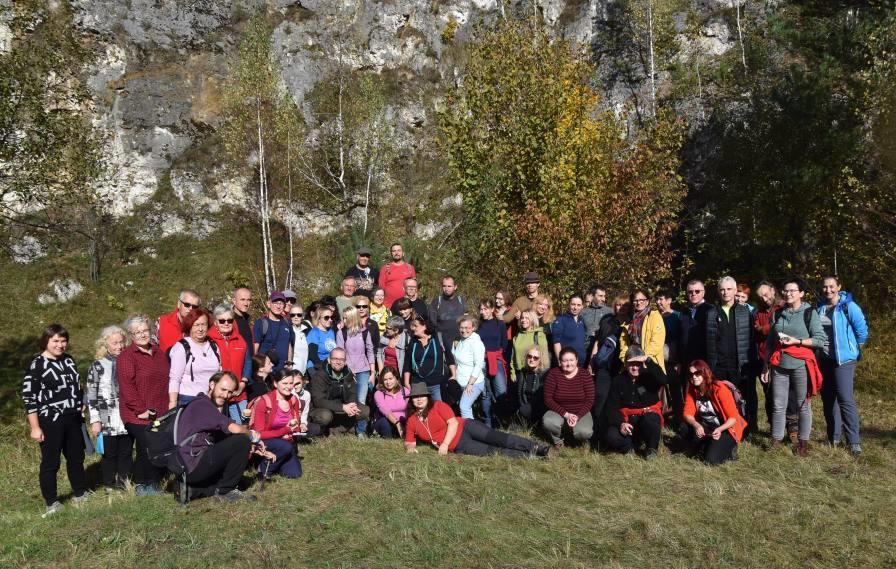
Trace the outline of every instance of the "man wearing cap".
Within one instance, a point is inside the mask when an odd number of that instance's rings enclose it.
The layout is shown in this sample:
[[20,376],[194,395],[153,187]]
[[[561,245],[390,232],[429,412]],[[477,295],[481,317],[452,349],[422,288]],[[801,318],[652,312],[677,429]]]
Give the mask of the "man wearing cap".
[[414,266],[404,261],[403,246],[398,243],[393,243],[390,248],[391,262],[383,266],[379,274],[379,286],[384,289],[385,295],[385,305],[391,307],[394,302],[403,296],[405,279],[417,277]]
[[537,295],[540,283],[540,278],[537,273],[530,271],[525,274],[523,278],[523,283],[525,287],[525,295],[517,298],[506,312],[503,317],[506,324],[510,324],[517,320],[523,311],[534,309],[534,302]]
[[371,250],[366,247],[362,247],[357,252],[357,261],[355,265],[348,269],[344,275],[346,277],[354,277],[357,285],[357,289],[356,294],[362,295],[371,298],[377,282],[379,278],[379,271],[374,267],[370,266]]
[[265,315],[255,321],[253,330],[254,346],[255,353],[267,354],[274,365],[275,371],[283,368],[286,363],[292,361],[293,354],[294,334],[292,325],[284,315],[286,303],[286,298],[281,291],[273,291],[267,304],[269,310]]
[[625,371],[613,379],[606,405],[608,424],[604,438],[607,445],[614,450],[626,454],[632,454],[642,442],[645,446],[645,459],[650,460],[656,458],[661,436],[661,431],[663,423],[661,403],[658,396],[660,388],[668,382],[666,376],[657,363],[647,357],[639,346],[633,345],[627,350],[625,358]]

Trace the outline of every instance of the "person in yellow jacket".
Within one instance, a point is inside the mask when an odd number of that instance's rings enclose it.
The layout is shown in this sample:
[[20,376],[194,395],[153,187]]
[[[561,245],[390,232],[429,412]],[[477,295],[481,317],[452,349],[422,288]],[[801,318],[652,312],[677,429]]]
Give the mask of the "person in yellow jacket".
[[646,356],[650,358],[657,363],[664,373],[666,372],[664,359],[665,327],[662,317],[659,311],[651,309],[649,300],[650,296],[644,289],[637,288],[630,294],[632,319],[623,325],[623,330],[620,337],[620,358],[622,359],[630,346],[635,344],[640,345]]

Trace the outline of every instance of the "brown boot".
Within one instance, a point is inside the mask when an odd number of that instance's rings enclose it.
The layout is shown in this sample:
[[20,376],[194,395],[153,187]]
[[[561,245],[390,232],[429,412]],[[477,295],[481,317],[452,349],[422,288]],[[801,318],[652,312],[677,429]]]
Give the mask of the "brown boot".
[[773,451],[777,450],[782,446],[782,442],[776,439],[772,438],[770,441],[768,448],[769,451]]
[[799,440],[797,444],[795,452],[796,452],[797,456],[804,458],[808,456],[809,446],[808,441],[803,440]]

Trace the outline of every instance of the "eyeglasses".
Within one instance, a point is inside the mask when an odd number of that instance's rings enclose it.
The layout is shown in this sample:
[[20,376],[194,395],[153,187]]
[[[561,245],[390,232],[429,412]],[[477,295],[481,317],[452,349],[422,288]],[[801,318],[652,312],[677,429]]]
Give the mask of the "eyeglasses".
[[331,357],[328,359],[332,362],[342,362],[346,361],[345,358],[339,358]]
[[540,360],[540,356],[534,355],[528,355],[527,353],[526,358],[528,360]]
[[785,289],[781,291],[784,294],[796,294],[800,292],[798,289]]
[[301,312],[297,312],[299,313],[290,313],[290,316],[294,318],[297,317],[303,317],[303,313]]
[[687,293],[689,295],[694,295],[699,294],[705,292],[702,290],[688,290]]
[[132,334],[134,336],[139,336],[150,335],[150,331],[147,329],[143,329],[141,330],[133,331]]
[[182,300],[178,301],[185,307],[189,309],[198,308],[199,308],[199,305],[186,302]]
[[632,302],[637,303],[641,303],[648,302],[648,299],[644,298],[637,298]]
[[220,324],[233,324],[234,320],[233,318],[227,319],[220,318],[216,321]]

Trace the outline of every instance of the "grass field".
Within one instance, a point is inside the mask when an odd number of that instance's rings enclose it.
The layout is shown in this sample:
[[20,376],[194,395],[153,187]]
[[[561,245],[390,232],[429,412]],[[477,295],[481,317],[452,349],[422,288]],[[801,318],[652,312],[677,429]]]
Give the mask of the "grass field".
[[[896,400],[891,391],[893,355],[879,348],[880,340],[871,346],[859,376],[865,454],[856,461],[846,451],[821,446],[824,424],[816,404],[815,438],[809,460],[798,459],[788,450],[768,452],[759,445],[743,445],[739,461],[713,469],[666,451],[654,462],[569,449],[549,461],[441,456],[426,448],[418,455],[406,455],[398,442],[338,438],[303,447],[305,476],[298,480],[279,480],[266,486],[256,503],[230,505],[204,499],[181,509],[171,495],[137,500],[131,493],[108,498],[100,491],[81,510],[70,507],[52,519],[40,520],[43,505],[37,485],[38,447],[28,442],[21,415],[9,417],[0,431],[0,505],[0,567],[401,567],[793,567],[896,567],[896,493]],[[90,479],[98,481],[98,464],[90,460]],[[5,381],[4,400],[16,397]],[[66,479],[60,475],[61,494],[69,492]]]

